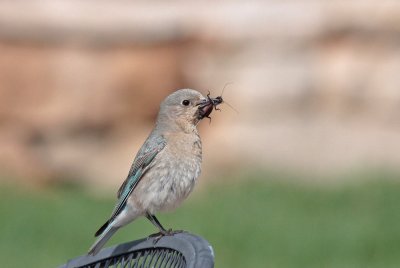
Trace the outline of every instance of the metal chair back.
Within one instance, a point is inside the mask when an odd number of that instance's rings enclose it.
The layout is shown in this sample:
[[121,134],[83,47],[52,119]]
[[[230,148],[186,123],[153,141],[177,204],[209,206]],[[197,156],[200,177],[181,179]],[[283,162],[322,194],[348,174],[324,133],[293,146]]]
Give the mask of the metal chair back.
[[186,232],[163,237],[155,244],[153,238],[137,240],[103,249],[95,256],[82,256],[71,260],[59,268],[106,268],[110,267],[117,268],[127,268],[138,267],[145,268],[147,267],[162,268],[166,267],[171,268],[199,268],[197,267],[212,268],[214,265],[214,254],[211,245],[204,239],[198,236]]

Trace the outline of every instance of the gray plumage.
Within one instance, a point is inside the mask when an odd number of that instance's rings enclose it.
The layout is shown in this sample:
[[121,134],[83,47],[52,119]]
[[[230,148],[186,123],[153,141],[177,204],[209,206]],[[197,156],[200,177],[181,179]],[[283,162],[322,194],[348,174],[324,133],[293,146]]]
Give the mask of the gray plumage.
[[210,114],[215,105],[215,100],[203,96],[197,91],[190,89],[182,89],[171,94],[161,103],[155,126],[135,157],[127,178],[118,191],[118,200],[109,220],[96,232],[97,240],[89,250],[89,254],[96,255],[111,236],[120,228],[141,216],[145,216],[156,226],[160,229],[160,235],[167,235],[173,233],[164,229],[154,215],[157,211],[167,211],[175,208],[190,194],[201,171],[202,153],[201,141],[196,127],[199,121]]

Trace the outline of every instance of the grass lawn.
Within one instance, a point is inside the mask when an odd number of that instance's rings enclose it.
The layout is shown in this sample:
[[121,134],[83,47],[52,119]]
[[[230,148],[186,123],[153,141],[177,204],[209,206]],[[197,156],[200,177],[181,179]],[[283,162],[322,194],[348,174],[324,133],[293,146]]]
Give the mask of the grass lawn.
[[[249,176],[239,181],[228,183],[228,181],[210,184],[190,197],[188,201],[174,213],[158,215],[164,226],[188,230],[204,237],[213,245],[216,256],[216,267],[313,267],[362,268],[377,267],[381,268],[400,267],[400,183],[382,179],[377,177],[363,183],[353,181],[344,185],[332,187],[313,187],[309,184],[304,185]],[[0,190],[0,251],[1,267],[56,267],[62,264],[68,259],[85,253],[94,240],[93,234],[108,216],[114,205],[114,196],[107,198],[96,197],[76,188],[62,188],[34,191],[3,186]],[[140,219],[120,230],[107,245],[138,239],[156,231],[154,227],[144,219]]]

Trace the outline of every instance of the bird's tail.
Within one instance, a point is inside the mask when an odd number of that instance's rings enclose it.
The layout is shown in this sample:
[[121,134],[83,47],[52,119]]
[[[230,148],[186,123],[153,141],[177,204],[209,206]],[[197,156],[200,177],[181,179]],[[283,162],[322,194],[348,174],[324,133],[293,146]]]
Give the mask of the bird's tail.
[[91,247],[88,252],[89,255],[96,255],[101,249],[104,245],[110,238],[119,228],[120,227],[115,227],[114,228],[113,223],[110,223],[104,230],[100,235],[99,233],[99,237],[96,241]]

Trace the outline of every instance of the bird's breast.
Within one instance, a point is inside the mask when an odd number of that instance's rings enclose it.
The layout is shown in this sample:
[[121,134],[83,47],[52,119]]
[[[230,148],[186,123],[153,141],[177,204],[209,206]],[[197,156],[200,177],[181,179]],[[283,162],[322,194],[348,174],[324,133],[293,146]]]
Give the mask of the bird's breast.
[[197,137],[182,137],[168,141],[166,146],[157,156],[152,167],[146,173],[139,184],[136,190],[138,203],[145,209],[153,213],[157,211],[169,210],[178,206],[190,193],[193,189],[196,181],[201,171],[201,141],[197,134]]

